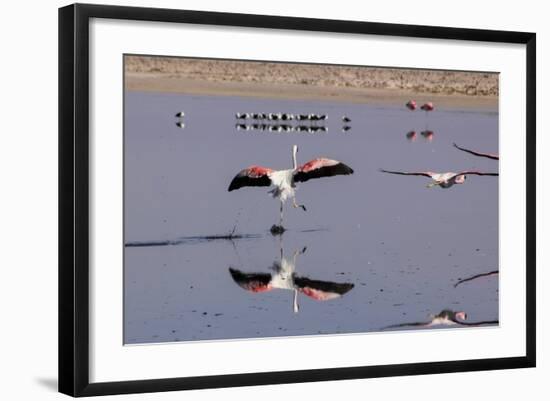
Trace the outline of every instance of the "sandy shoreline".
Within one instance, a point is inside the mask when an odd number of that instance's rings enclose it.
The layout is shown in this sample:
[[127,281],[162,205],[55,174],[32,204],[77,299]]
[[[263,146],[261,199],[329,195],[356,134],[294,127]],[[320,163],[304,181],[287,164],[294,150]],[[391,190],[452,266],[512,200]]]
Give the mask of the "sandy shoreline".
[[145,91],[183,93],[202,95],[239,96],[253,97],[377,104],[403,104],[412,97],[418,102],[433,101],[438,107],[451,108],[480,109],[494,111],[498,110],[498,74],[487,73],[358,67],[231,61],[157,57],[125,56],[125,89],[129,91]]

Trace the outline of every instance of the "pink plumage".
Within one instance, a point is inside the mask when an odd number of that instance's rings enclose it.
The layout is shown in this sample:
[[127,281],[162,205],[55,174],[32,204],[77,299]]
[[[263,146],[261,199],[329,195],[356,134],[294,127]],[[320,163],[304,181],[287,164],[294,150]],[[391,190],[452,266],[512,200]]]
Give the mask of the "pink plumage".
[[434,110],[434,106],[432,102],[427,102],[421,106],[421,109],[425,111],[432,111]]
[[409,110],[414,111],[416,109],[417,105],[416,101],[414,100],[409,100],[406,104],[406,106]]

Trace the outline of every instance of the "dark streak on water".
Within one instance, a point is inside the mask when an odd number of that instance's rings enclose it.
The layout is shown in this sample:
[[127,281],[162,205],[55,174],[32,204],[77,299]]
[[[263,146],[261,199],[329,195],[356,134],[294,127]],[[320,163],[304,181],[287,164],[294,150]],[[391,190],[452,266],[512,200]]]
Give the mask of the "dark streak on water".
[[[473,177],[450,189],[426,189],[427,178],[383,175],[376,169],[451,171],[474,169],[498,172],[498,162],[465,154],[453,148],[452,142],[471,149],[498,153],[498,114],[484,111],[437,110],[428,114],[408,111],[402,104],[388,107],[322,102],[309,102],[128,92],[125,101],[125,198],[124,343],[141,343],[365,332],[412,321],[423,321],[445,309],[464,310],[472,321],[498,321],[498,275],[454,287],[459,279],[498,270],[498,177]],[[355,170],[355,175],[302,182],[297,193],[298,202],[307,205],[307,212],[288,207],[285,212],[285,233],[274,237],[268,230],[278,219],[278,203],[268,196],[266,188],[247,188],[227,193],[228,183],[239,170],[254,163],[274,168],[290,168],[292,144],[300,145],[299,164],[321,155],[343,161]],[[242,272],[271,274],[277,262],[307,248],[297,259],[295,270],[297,277],[306,277],[312,282],[339,283],[343,280],[356,285],[344,295],[323,302],[298,292],[299,313],[293,312],[293,292],[283,288],[255,293],[243,290],[227,273],[230,267]],[[281,111],[328,114],[327,131],[324,135],[276,134],[246,135],[234,129],[236,111]],[[405,132],[433,130],[433,140],[408,141]],[[342,134],[341,118],[344,114],[353,120],[353,130]],[[174,112],[185,110],[183,130],[174,125]]]
[[129,242],[124,245],[127,247],[150,247],[163,246],[180,245],[200,243],[214,241],[230,241],[261,238],[261,235],[257,234],[238,234],[234,235],[228,234],[222,235],[197,236],[182,237],[174,240],[150,241],[141,241]]

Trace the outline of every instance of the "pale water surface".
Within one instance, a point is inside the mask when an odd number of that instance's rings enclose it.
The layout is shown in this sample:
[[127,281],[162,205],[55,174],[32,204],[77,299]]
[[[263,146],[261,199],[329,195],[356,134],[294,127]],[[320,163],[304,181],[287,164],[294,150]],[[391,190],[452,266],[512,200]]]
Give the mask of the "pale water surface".
[[[469,321],[498,320],[498,274],[454,286],[458,279],[498,269],[498,177],[471,177],[463,184],[449,189],[427,189],[428,178],[382,174],[378,169],[421,171],[498,170],[498,161],[471,156],[452,147],[452,142],[479,151],[498,152],[498,113],[480,111],[436,110],[426,117],[423,111],[410,112],[402,105],[384,106],[151,93],[127,92],[125,99],[125,204],[124,339],[125,344],[160,342],[364,332],[377,331],[389,325],[430,320],[428,316],[446,309],[466,311]],[[228,193],[228,184],[239,170],[254,163],[277,169],[291,168],[291,145],[299,144],[299,164],[321,155],[343,161],[356,171],[353,175],[312,180],[299,185],[297,200],[307,206],[307,212],[287,206],[284,223],[288,231],[281,237],[273,237],[268,230],[278,219],[278,202],[267,195],[267,188],[245,188]],[[327,133],[277,133],[235,130],[235,112],[279,112],[328,114]],[[281,261],[281,254],[288,261],[303,248],[295,261],[295,276],[315,281],[318,290],[329,294],[334,288],[347,289],[342,296],[327,300],[315,300],[311,291],[298,291],[295,312],[294,291],[287,289],[253,292],[229,272],[256,273],[265,278]],[[175,112],[185,111],[184,130],[176,126]],[[352,129],[342,134],[342,115],[350,116]],[[427,128],[435,133],[430,143],[420,133]],[[217,237],[233,232],[243,237],[230,240]],[[409,141],[405,135],[415,129],[416,141]]]

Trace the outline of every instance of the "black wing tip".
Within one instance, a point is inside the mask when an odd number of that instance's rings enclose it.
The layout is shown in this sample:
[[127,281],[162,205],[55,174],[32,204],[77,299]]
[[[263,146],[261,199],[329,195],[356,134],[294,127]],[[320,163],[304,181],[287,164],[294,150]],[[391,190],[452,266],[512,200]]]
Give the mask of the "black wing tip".
[[239,188],[239,187],[235,181],[236,180],[232,180],[232,181],[229,186],[227,190],[229,191],[227,192],[230,192]]
[[354,170],[349,166],[344,163],[340,162],[339,163],[339,164],[335,166],[334,167],[335,170],[334,175],[350,175],[354,173]]

